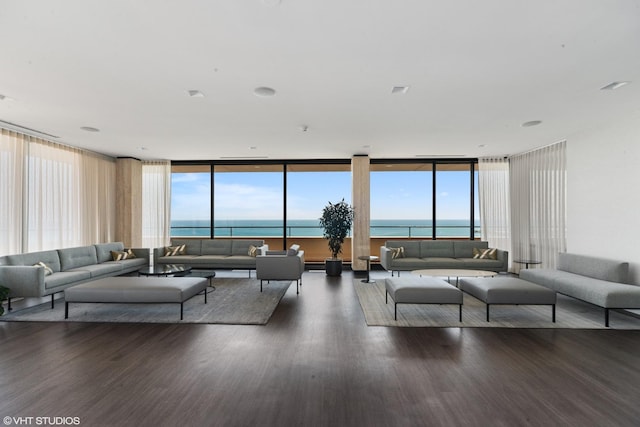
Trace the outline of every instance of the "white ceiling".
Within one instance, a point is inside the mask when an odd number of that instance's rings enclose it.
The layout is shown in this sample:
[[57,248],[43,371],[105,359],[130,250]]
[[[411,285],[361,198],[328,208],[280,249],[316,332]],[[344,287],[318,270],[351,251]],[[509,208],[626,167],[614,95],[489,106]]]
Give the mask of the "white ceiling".
[[[169,0],[51,1],[0,0],[0,95],[0,120],[59,136],[55,141],[112,155],[152,159],[187,160],[256,157],[276,159],[348,158],[355,154],[368,154],[373,158],[412,158],[417,156],[480,156],[513,154],[562,140],[640,110],[640,0],[313,0]],[[274,97],[257,97],[252,91],[263,85],[278,91]],[[634,82],[613,92],[599,90],[613,81]],[[407,94],[391,94],[392,86],[411,86]],[[188,90],[201,90],[205,98],[188,97]],[[522,122],[541,120],[540,126],[522,128]],[[98,134],[82,131],[83,125],[101,129]]]

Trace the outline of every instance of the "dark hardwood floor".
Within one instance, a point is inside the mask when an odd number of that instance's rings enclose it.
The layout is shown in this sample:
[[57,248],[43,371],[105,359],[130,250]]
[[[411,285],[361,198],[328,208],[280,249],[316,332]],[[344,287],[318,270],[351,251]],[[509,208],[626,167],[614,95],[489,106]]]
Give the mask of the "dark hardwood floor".
[[443,329],[367,327],[352,284],[352,272],[344,272],[342,279],[332,279],[319,272],[306,272],[299,297],[291,286],[267,326],[46,323],[0,323],[0,417],[79,417],[81,426],[399,426],[519,426],[632,426],[640,423],[640,331],[592,330]]

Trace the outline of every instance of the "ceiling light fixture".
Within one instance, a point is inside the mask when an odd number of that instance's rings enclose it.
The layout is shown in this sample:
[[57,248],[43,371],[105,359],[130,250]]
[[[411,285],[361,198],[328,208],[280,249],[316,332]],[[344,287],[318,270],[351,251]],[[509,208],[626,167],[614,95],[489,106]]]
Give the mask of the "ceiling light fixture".
[[543,122],[539,120],[534,120],[532,121],[528,121],[522,124],[521,126],[524,127],[530,127],[539,125]]
[[269,97],[273,96],[277,93],[276,92],[273,88],[267,87],[258,87],[254,89],[254,93],[256,96],[263,97]]
[[188,90],[188,93],[190,97],[196,97],[203,98],[204,96],[204,94],[198,90]]
[[84,126],[79,129],[89,132],[100,132],[100,130],[98,128],[86,126]]
[[393,86],[392,89],[391,93],[394,94],[405,94],[408,92],[409,88],[409,86]]
[[609,84],[599,89],[602,90],[615,90],[631,83],[630,81],[617,81]]

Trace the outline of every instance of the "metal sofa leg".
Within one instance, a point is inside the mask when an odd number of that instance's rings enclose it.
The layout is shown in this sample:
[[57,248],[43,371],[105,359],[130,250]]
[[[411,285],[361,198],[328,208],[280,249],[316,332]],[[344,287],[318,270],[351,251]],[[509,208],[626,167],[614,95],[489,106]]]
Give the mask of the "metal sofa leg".
[[70,302],[65,302],[65,319],[68,319],[69,303]]
[[11,311],[12,310],[11,301],[11,297],[8,297],[8,311]]
[[51,309],[55,308],[54,307],[54,295],[52,292],[51,297]]
[[486,321],[489,322],[490,316],[490,304],[486,304]]
[[609,309],[607,308],[605,308],[605,327],[609,327]]

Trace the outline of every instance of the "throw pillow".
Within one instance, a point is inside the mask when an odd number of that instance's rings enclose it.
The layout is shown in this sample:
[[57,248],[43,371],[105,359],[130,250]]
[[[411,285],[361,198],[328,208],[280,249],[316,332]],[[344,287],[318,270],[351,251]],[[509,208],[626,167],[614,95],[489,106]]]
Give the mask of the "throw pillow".
[[250,245],[248,251],[248,255],[254,257],[258,256],[257,255],[257,250],[258,248],[252,245]]
[[137,257],[133,251],[132,249],[127,249],[129,250],[126,250],[127,255],[127,259],[130,259],[137,258]]
[[183,245],[175,246],[170,246],[165,248],[165,255],[163,256],[169,256],[184,255],[185,253],[186,246],[184,243]]
[[44,275],[47,276],[53,274],[53,270],[47,265],[43,262],[41,261],[33,265],[36,267],[40,267],[44,268]]
[[392,259],[403,258],[404,258],[404,247],[399,247],[397,248],[390,248],[392,257]]
[[128,253],[125,251],[109,251],[111,252],[112,260],[115,261],[119,261],[124,260],[128,258]]
[[497,249],[495,248],[473,248],[472,252],[473,254],[473,258],[476,259],[488,259],[497,260]]

